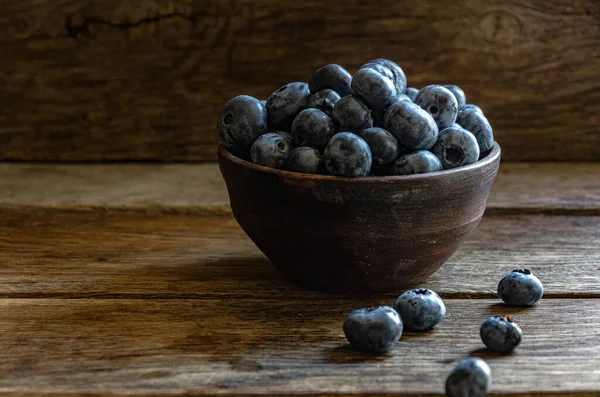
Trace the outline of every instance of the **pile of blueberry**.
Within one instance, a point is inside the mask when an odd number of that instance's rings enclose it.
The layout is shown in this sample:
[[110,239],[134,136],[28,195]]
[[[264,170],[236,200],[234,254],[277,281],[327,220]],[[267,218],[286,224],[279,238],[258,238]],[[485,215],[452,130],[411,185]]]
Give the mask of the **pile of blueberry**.
[[233,98],[220,111],[218,122],[219,138],[225,148],[235,155],[268,167],[312,174],[328,174],[341,176],[404,175],[431,172],[458,167],[476,162],[490,151],[494,142],[492,127],[481,109],[475,105],[467,104],[463,90],[455,85],[429,85],[419,90],[407,86],[406,76],[399,65],[389,60],[379,58],[366,63],[353,76],[338,64],[325,65],[314,72],[308,82],[292,82],[278,89],[265,102],[243,94]]
[[[392,307],[385,306],[355,310],[348,315],[343,325],[344,333],[351,346],[359,350],[371,353],[383,353],[392,349],[401,338],[403,329],[414,331],[425,331],[433,328],[445,317],[446,309],[442,300],[436,292],[423,288],[418,288],[406,292],[399,296]],[[450,397],[481,397],[488,393],[491,387],[491,371],[486,362],[478,358],[467,358],[459,363],[449,375],[446,381],[446,394]],[[506,304],[516,306],[532,306],[543,296],[543,286],[539,279],[526,269],[517,269],[502,278],[498,285],[498,295]],[[487,319],[480,327],[480,338],[487,348],[496,352],[505,354],[511,352],[521,343],[522,332],[512,316],[497,315]]]

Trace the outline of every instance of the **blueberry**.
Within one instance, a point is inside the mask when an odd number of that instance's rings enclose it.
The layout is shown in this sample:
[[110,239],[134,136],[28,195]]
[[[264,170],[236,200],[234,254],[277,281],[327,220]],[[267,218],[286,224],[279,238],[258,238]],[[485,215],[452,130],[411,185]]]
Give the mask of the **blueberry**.
[[404,327],[408,330],[419,331],[428,330],[432,328],[437,324],[445,317],[446,311],[445,305],[438,294],[431,290],[424,288],[417,288],[405,292],[398,297],[395,302],[394,308],[401,317]]
[[370,68],[364,68],[357,71],[353,77],[351,83],[353,94],[364,102],[369,108],[375,112],[385,109],[390,106],[393,102],[397,94],[393,81],[375,70]]
[[522,331],[511,316],[497,315],[488,319],[481,325],[480,334],[482,340],[486,347],[500,353],[509,353],[521,343],[522,335]]
[[423,87],[417,94],[414,100],[414,103],[420,106],[432,116],[436,122],[440,130],[451,126],[456,120],[458,109],[457,101],[453,93],[447,89],[439,85],[428,85],[430,86]]
[[486,362],[478,358],[467,358],[460,362],[450,373],[445,384],[445,392],[448,397],[483,397],[490,391],[492,383],[491,371]]
[[390,133],[384,129],[375,127],[366,129],[359,134],[367,143],[371,149],[372,155],[373,166],[378,165],[382,165],[392,163],[398,156],[398,149],[399,147],[397,139]]
[[353,96],[347,96],[340,99],[335,106],[332,115],[333,119],[338,126],[338,130],[359,133],[365,129],[373,126],[373,117],[372,113],[366,105],[360,100]]
[[292,82],[280,88],[271,95],[267,101],[266,109],[267,109],[269,129],[273,130],[290,131],[292,123],[297,114],[308,107],[308,101],[310,96],[310,92],[306,83],[300,82]]
[[498,295],[506,304],[517,306],[530,306],[539,301],[543,294],[543,286],[539,279],[527,269],[517,269],[502,278],[498,285]]
[[308,108],[316,108],[320,110],[326,114],[331,118],[334,107],[341,97],[338,93],[331,89],[323,89],[311,95],[308,102]]
[[309,81],[310,92],[314,94],[319,91],[328,88],[333,90],[343,97],[351,94],[351,81],[352,77],[348,71],[341,66],[336,64],[329,64],[323,66],[315,71],[310,78]]
[[330,174],[341,176],[366,176],[370,171],[372,163],[372,153],[367,143],[361,137],[349,132],[340,132],[332,137],[326,147],[323,155],[326,168]]
[[308,146],[320,149],[324,148],[328,141],[335,133],[335,128],[333,120],[320,110],[314,108],[310,108],[304,110],[297,115],[292,124],[292,135],[294,143],[299,146]]
[[391,169],[391,175],[406,175],[426,173],[438,171],[442,170],[442,165],[438,158],[431,152],[424,150],[421,150],[400,156]]
[[405,93],[411,100],[413,102],[419,90],[417,88],[411,87],[407,87],[405,91]]
[[469,110],[475,110],[483,114],[485,114],[484,113],[480,107],[476,105],[472,104],[466,104],[461,108],[460,107],[459,112]]
[[321,156],[318,150],[307,146],[295,147],[290,153],[288,159],[288,169],[295,172],[314,174],[318,174],[322,173],[323,169],[321,158]]
[[401,145],[411,150],[430,149],[435,143],[438,137],[438,128],[435,122],[431,116],[417,105],[411,102],[405,101],[399,101],[390,106],[386,112],[384,118],[384,128],[394,135]]
[[268,133],[257,138],[251,148],[251,158],[254,163],[265,166],[278,169],[282,169],[286,166],[288,157],[292,148],[292,142],[286,137],[277,133]]
[[390,60],[385,59],[381,58],[378,58],[366,63],[369,64],[373,63],[382,65],[388,68],[392,73],[394,77],[393,80],[397,93],[404,93],[407,86],[407,82],[405,74],[400,66],[396,63]]
[[387,67],[383,65],[378,63],[370,62],[360,67],[360,69],[370,68],[378,72],[388,78],[393,82],[395,78],[394,79],[394,75],[391,70]]
[[245,95],[241,95],[230,99],[220,111],[217,125],[219,138],[226,149],[232,153],[239,156],[246,157],[249,149],[257,138],[267,131],[267,113],[265,108],[258,99]]
[[487,154],[492,147],[494,142],[494,137],[492,128],[486,117],[480,112],[474,109],[469,109],[459,112],[456,122],[474,135],[477,140],[481,154],[483,155]]
[[437,142],[431,150],[439,159],[444,169],[454,168],[473,163],[477,161],[480,153],[478,144],[473,134],[462,128],[450,127],[442,131]]
[[395,347],[401,337],[403,329],[403,324],[397,312],[390,307],[382,306],[383,307],[359,309],[352,312],[346,317],[343,326],[344,333],[351,346],[359,350],[374,353],[382,353],[390,350]]
[[405,101],[412,102],[412,101],[407,95],[403,94],[397,94],[393,99],[389,106],[381,109],[377,109],[377,110],[373,112],[374,122],[374,126],[379,127],[383,127],[384,125],[385,113],[389,107],[393,104],[397,102]]
[[458,109],[460,109],[464,107],[466,103],[466,96],[464,92],[459,86],[455,85],[444,85],[444,87],[453,93],[457,101],[458,105]]

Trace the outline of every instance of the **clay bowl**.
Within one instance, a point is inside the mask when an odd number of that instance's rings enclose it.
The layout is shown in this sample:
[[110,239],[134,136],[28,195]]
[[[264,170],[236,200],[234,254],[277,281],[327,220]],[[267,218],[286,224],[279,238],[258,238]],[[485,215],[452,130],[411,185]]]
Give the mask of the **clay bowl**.
[[234,156],[221,146],[218,151],[220,169],[226,183],[234,216],[242,228],[258,247],[291,282],[313,289],[340,292],[374,292],[397,291],[419,283],[431,275],[450,257],[477,226],[485,210],[488,195],[498,171],[500,160],[500,148],[496,143],[491,152],[483,159],[472,165],[434,173],[404,176],[353,178],[306,174],[277,170],[257,165]]

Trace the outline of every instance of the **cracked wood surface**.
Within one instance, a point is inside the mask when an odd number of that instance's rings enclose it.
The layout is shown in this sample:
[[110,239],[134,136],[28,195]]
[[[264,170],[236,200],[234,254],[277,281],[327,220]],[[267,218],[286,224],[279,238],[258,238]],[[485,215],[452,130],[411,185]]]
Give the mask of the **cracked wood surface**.
[[418,87],[435,82],[457,83],[467,91],[468,99],[482,106],[493,124],[505,160],[596,160],[600,158],[598,125],[600,81],[600,5],[596,0],[568,1],[517,0],[509,2],[476,0],[432,2],[378,0],[373,2],[336,0],[327,2],[312,0],[302,2],[261,0],[221,1],[57,1],[27,0],[3,4],[0,16],[0,42],[4,48],[0,72],[0,159],[76,161],[138,159],[169,160],[211,160],[215,158],[215,115],[226,100],[242,92],[263,98],[288,81],[306,80],[311,72],[324,63],[337,62],[353,70],[371,58],[382,56],[397,60],[406,70],[410,85]]

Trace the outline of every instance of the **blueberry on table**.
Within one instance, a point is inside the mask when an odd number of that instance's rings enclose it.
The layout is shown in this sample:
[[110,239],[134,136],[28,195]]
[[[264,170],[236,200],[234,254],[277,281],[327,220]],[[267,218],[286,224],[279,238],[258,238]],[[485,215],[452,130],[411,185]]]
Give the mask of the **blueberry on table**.
[[359,133],[365,129],[373,126],[373,116],[371,110],[359,99],[353,96],[347,96],[340,99],[335,106],[333,110],[332,117],[337,126],[339,131],[348,131],[350,132]]
[[413,102],[416,96],[419,91],[417,88],[411,87],[407,87],[405,91],[405,93],[411,100]]
[[453,93],[457,101],[459,110],[465,106],[466,102],[466,96],[464,92],[459,86],[455,85],[444,85],[444,87]]
[[312,174],[318,174],[322,173],[323,169],[321,156],[318,150],[307,146],[295,147],[290,153],[288,159],[287,166],[290,171]]
[[445,305],[439,295],[434,291],[424,288],[417,288],[405,292],[398,297],[395,302],[394,307],[402,319],[403,325],[407,330],[420,331],[432,329],[437,324],[445,317],[446,311]]
[[326,147],[323,156],[324,162],[327,170],[331,175],[344,176],[366,176],[370,171],[372,163],[372,156],[371,151],[367,143],[357,135],[349,132],[340,132],[331,138]]
[[252,161],[257,164],[277,169],[282,169],[286,166],[288,157],[293,146],[291,141],[288,138],[281,134],[275,133],[267,133],[256,139],[250,150]]
[[371,149],[373,166],[378,165],[385,165],[394,162],[398,156],[399,145],[397,139],[390,133],[386,130],[381,128],[373,127],[364,130],[358,135],[365,140]]
[[336,91],[339,95],[343,97],[351,94],[351,81],[352,77],[348,71],[338,64],[328,64],[321,67],[314,72],[310,78],[309,81],[310,92],[314,94],[319,91],[327,88]]
[[257,138],[267,132],[267,113],[265,108],[258,99],[245,95],[240,95],[229,100],[221,110],[219,114],[217,126],[219,139],[225,148],[230,152],[235,155],[246,157],[249,149]]
[[393,309],[386,306],[381,306],[383,307],[359,309],[350,313],[345,320],[343,326],[344,333],[351,346],[359,350],[372,353],[383,353],[392,349],[400,339],[402,334],[403,326],[402,322],[397,312]]
[[334,108],[336,104],[341,98],[338,93],[331,89],[323,89],[311,95],[308,102],[308,108],[315,108],[320,110],[326,114],[330,117],[332,117],[332,113]]
[[364,68],[357,71],[353,77],[351,83],[351,87],[353,91],[353,95],[362,100],[369,108],[375,112],[385,109],[391,105],[397,95],[396,89],[392,80],[374,69],[368,68]]
[[492,384],[492,380],[491,371],[486,362],[478,358],[467,358],[460,362],[450,373],[446,380],[445,387],[445,392],[448,397],[483,397],[490,391]]
[[280,88],[271,95],[267,101],[266,108],[267,110],[269,130],[290,131],[292,123],[297,114],[308,107],[310,92],[306,83],[300,82],[292,82]]
[[384,120],[384,128],[394,135],[401,145],[411,150],[430,149],[435,143],[438,138],[438,128],[433,118],[424,110],[414,103],[406,101],[399,101],[390,106],[385,113]]
[[539,279],[528,269],[517,269],[502,278],[498,285],[498,295],[506,304],[517,306],[531,306],[538,302],[543,295],[543,286]]
[[309,108],[300,112],[293,121],[291,132],[294,143],[298,146],[307,146],[319,149],[324,148],[328,141],[335,133],[335,127],[332,119],[319,109],[313,108]]
[[497,315],[486,320],[480,327],[480,336],[486,347],[500,353],[508,353],[515,349],[521,342],[522,338],[522,332],[520,328],[511,316]]
[[407,86],[406,76],[401,67],[396,63],[390,60],[382,58],[378,58],[368,62],[367,64],[371,64],[373,63],[382,65],[388,68],[392,72],[394,85],[398,93],[404,93]]
[[487,154],[492,148],[494,141],[493,129],[485,116],[480,112],[473,108],[460,111],[455,122],[473,134],[477,140],[480,149],[480,153],[483,155]]
[[430,86],[423,87],[417,94],[413,102],[418,105],[432,116],[436,122],[440,130],[451,126],[456,120],[458,110],[458,106],[456,98],[452,92],[440,85],[428,85]]
[[480,154],[478,143],[474,135],[463,128],[449,127],[443,131],[438,140],[430,151],[437,156],[441,163],[444,169],[449,169],[477,162]]
[[440,171],[443,169],[440,160],[431,152],[424,150],[420,150],[415,152],[403,155],[398,158],[391,169],[391,175],[406,175],[426,173]]

